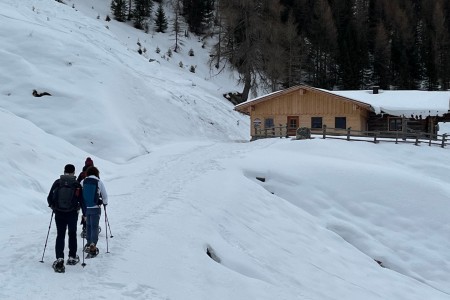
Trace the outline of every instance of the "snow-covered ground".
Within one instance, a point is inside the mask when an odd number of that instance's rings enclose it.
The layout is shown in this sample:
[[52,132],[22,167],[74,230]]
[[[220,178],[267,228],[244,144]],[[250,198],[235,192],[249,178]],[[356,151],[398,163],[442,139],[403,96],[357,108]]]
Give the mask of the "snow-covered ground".
[[[168,60],[155,53],[156,46],[165,51],[173,42],[169,34],[143,33],[126,24],[104,21],[110,2],[101,0],[72,0],[63,5],[51,0],[0,0],[0,167],[3,172],[0,182],[0,238],[3,243],[0,252],[0,299],[216,299],[298,299],[397,300],[450,299],[449,197],[450,149],[406,144],[350,142],[317,138],[305,141],[274,139],[249,142],[249,119],[233,111],[233,106],[222,97],[223,93],[239,89],[229,73],[212,76],[205,61],[209,55],[195,36],[185,40],[184,50]],[[85,261],[88,265],[67,266],[64,275],[52,271],[56,230],[46,199],[48,191],[67,163],[74,163],[79,172],[87,155],[92,157],[110,194],[108,213],[111,232],[107,232],[103,217],[99,245],[101,253],[97,258]],[[53,95],[37,98],[30,95],[33,89]],[[137,40],[147,49],[146,56],[137,54]],[[50,232],[43,263],[40,263],[50,223]],[[207,249],[214,252],[220,263],[206,255]],[[189,72],[189,65],[197,65],[196,73]],[[191,47],[196,53],[193,58],[186,54]],[[450,132],[443,123],[440,130]]]

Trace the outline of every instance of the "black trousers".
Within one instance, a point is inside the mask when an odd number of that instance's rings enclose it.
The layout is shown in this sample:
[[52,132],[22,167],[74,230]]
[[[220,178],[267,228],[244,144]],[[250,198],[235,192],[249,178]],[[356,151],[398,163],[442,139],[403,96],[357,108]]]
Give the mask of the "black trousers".
[[55,211],[55,221],[57,229],[57,234],[55,246],[55,250],[56,258],[64,258],[65,234],[68,229],[68,237],[69,257],[76,257],[77,247],[77,229],[78,213],[77,211],[69,212],[61,212]]

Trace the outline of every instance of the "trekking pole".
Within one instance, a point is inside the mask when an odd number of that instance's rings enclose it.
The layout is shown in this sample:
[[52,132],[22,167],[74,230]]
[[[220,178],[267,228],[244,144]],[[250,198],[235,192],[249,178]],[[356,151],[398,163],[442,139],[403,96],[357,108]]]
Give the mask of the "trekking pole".
[[106,208],[107,207],[103,206],[104,207],[105,217],[105,228],[106,232],[105,233],[106,238],[107,252],[105,253],[109,253],[108,238],[108,234],[107,219]]
[[[110,234],[110,238],[114,238],[113,237],[110,227],[109,223],[109,219],[108,219],[106,211],[106,207],[104,205],[105,217],[105,221],[107,221],[107,226],[108,224]],[[106,227],[106,224],[105,225]]]
[[49,233],[51,226],[52,221],[54,213],[52,210],[51,218],[49,226],[47,235],[45,244],[43,253],[42,258],[40,262],[43,263],[44,263],[43,258],[44,258],[45,252],[47,245],[49,234]]
[[83,260],[81,266],[82,264],[83,269],[86,265],[85,260],[85,241],[84,243],[85,239],[85,235],[82,235],[82,242],[83,240],[82,244],[83,246],[82,251],[83,253],[82,257],[83,255]]

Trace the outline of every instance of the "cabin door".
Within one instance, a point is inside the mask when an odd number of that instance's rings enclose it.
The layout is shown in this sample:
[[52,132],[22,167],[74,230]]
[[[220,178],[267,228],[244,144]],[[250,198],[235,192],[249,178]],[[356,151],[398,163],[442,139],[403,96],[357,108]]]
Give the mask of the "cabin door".
[[299,126],[299,117],[297,116],[288,116],[287,119],[287,135],[291,136],[295,136],[296,135],[296,131]]

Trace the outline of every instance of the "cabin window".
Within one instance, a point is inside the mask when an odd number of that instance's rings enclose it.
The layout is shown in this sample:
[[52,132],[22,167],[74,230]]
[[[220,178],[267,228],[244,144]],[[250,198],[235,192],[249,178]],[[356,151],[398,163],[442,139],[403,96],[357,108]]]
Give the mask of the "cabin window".
[[389,118],[389,131],[401,131],[402,129],[402,118]]
[[265,129],[266,128],[273,128],[274,126],[274,122],[273,118],[266,118],[264,122]]
[[336,117],[335,120],[335,128],[338,129],[346,129],[346,117]]
[[322,117],[312,117],[311,120],[311,128],[316,128],[317,130],[317,128],[321,129],[323,127],[322,122]]
[[288,118],[288,127],[291,129],[297,129],[298,127],[298,117],[290,117],[292,118]]

